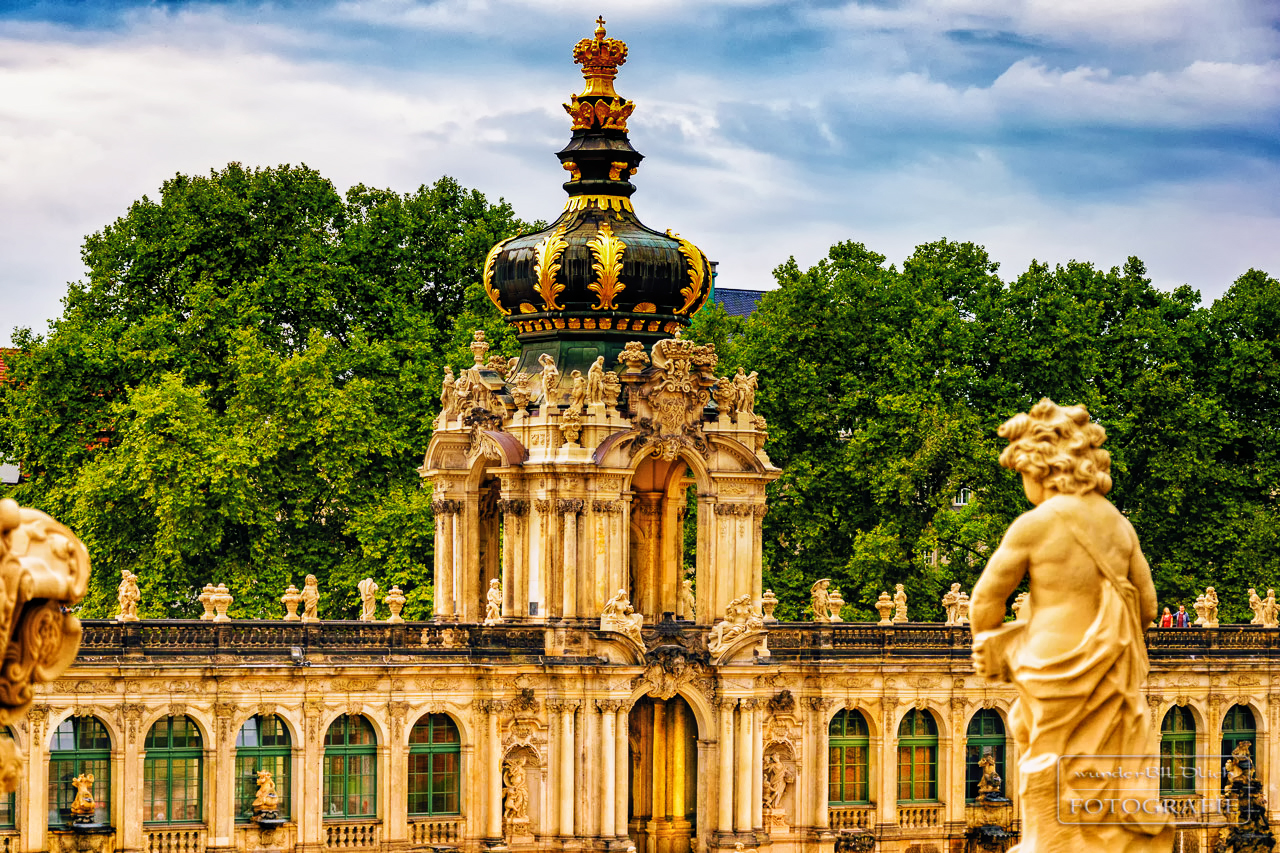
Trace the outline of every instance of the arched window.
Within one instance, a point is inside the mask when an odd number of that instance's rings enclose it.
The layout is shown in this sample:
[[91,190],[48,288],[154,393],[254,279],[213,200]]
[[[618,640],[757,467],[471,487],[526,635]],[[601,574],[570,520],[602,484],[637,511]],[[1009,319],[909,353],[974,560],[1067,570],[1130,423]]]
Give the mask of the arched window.
[[978,788],[983,772],[979,764],[985,754],[990,753],[994,759],[996,772],[1004,779],[1005,775],[1006,741],[1004,725],[998,713],[989,709],[978,710],[971,720],[967,729],[966,750],[966,800],[975,801],[978,795]]
[[868,726],[862,714],[855,710],[844,710],[834,716],[829,726],[829,804],[836,805],[869,803],[868,761],[869,749]]
[[1196,790],[1195,724],[1190,709],[1174,705],[1165,716],[1161,728],[1161,776],[1160,793],[1165,794],[1193,794]]
[[[0,830],[16,828],[16,791],[6,795],[0,795]],[[14,742],[13,730],[7,726],[0,726],[0,739]]]
[[1224,761],[1241,742],[1248,742],[1250,746],[1250,754],[1256,766],[1258,761],[1256,723],[1252,710],[1246,706],[1237,704],[1230,708],[1223,721],[1222,732],[1221,751]]
[[70,805],[76,793],[70,781],[80,774],[91,774],[94,778],[92,789],[96,802],[94,822],[110,824],[111,777],[111,744],[109,734],[101,721],[92,717],[72,717],[62,722],[51,736],[48,791],[49,826],[57,826],[71,822]]
[[202,820],[202,767],[203,761],[202,740],[196,724],[188,716],[167,716],[156,721],[145,740],[143,807],[144,823],[194,823]]
[[377,773],[376,736],[369,721],[360,715],[343,715],[334,721],[326,733],[324,765],[324,800],[325,816],[335,818],[376,816],[377,800]]
[[446,714],[433,714],[424,717],[416,723],[410,733],[408,811],[411,816],[460,814],[460,735],[454,722]]
[[249,822],[253,816],[252,804],[257,794],[257,771],[264,770],[271,772],[277,793],[280,797],[278,810],[280,818],[288,818],[290,814],[292,749],[289,733],[281,718],[274,715],[255,715],[247,720],[237,735],[235,768],[237,792],[236,799],[236,821]]
[[931,715],[925,711],[913,709],[903,718],[898,731],[898,802],[937,802],[937,767],[938,741],[937,726]]

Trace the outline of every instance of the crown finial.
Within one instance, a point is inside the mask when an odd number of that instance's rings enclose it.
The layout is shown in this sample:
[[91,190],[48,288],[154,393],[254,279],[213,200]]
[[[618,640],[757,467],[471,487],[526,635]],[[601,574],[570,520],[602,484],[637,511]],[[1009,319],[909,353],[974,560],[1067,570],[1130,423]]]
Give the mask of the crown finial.
[[605,19],[601,16],[596,19],[597,26],[593,37],[580,40],[573,49],[574,62],[581,65],[586,85],[582,94],[571,96],[571,102],[564,107],[574,119],[573,130],[600,128],[627,131],[626,120],[634,108],[634,103],[619,97],[614,89],[613,83],[618,67],[626,62],[628,49],[626,44],[618,39],[606,38]]

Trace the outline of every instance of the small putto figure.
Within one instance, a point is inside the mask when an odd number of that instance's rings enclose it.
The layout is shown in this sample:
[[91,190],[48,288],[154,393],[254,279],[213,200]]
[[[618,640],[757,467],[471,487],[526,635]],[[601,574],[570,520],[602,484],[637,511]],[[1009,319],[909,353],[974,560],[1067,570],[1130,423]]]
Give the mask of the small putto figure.
[[122,572],[122,579],[118,589],[118,597],[120,612],[116,617],[116,621],[127,622],[139,621],[136,610],[140,597],[136,575],[125,568]]
[[305,577],[304,587],[301,593],[301,600],[303,608],[301,622],[320,622],[318,615],[318,606],[320,598],[318,587],[318,581],[315,575],[309,574]]
[[499,580],[495,578],[490,580],[489,586],[486,595],[486,610],[483,625],[494,625],[502,622],[502,593]]

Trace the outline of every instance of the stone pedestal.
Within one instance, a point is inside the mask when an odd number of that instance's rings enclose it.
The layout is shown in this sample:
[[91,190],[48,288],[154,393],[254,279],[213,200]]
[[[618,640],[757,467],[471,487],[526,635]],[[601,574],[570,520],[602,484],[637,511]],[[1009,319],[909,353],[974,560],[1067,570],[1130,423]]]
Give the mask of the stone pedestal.
[[48,853],[114,853],[116,847],[115,840],[116,832],[114,827],[96,824],[81,824],[56,829],[50,828],[48,835]]

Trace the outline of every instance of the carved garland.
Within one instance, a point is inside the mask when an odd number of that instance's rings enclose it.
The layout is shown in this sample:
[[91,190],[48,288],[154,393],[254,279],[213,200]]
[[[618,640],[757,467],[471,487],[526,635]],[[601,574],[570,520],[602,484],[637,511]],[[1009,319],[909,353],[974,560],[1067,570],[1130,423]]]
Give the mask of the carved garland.
[[510,315],[511,311],[502,305],[497,291],[494,287],[492,281],[496,259],[501,250],[515,237],[511,237],[501,241],[492,247],[486,258],[484,267],[483,282],[486,293],[490,299],[504,316]]
[[563,306],[558,304],[557,297],[565,289],[565,285],[555,280],[561,269],[560,257],[569,244],[563,238],[566,226],[562,225],[544,239],[534,248],[535,260],[534,276],[536,280],[534,288],[543,299],[546,311],[563,310]]
[[623,268],[622,258],[627,247],[624,241],[614,236],[609,219],[607,217],[599,224],[597,237],[587,243],[595,258],[592,267],[593,272],[598,276],[597,280],[588,284],[588,288],[599,295],[599,301],[591,306],[593,310],[616,310],[615,301],[619,293],[626,289],[620,278]]

